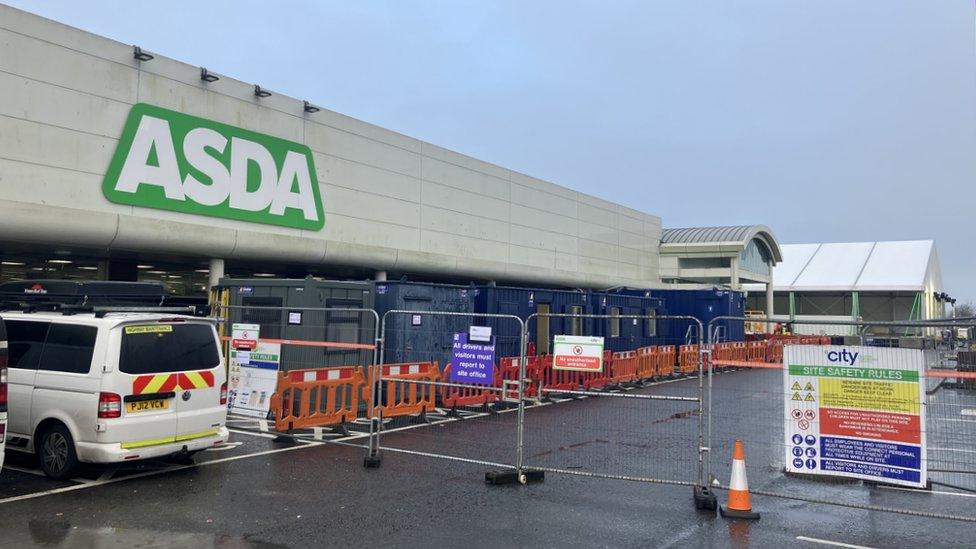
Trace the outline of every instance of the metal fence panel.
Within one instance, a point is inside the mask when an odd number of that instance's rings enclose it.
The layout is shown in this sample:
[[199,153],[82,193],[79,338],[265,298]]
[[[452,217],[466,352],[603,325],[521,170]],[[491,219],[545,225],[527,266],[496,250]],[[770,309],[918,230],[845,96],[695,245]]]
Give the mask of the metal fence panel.
[[[841,321],[808,320],[812,323],[835,325],[858,336],[832,337],[777,335],[758,342],[743,342],[741,352],[730,342],[716,342],[714,324],[709,324],[706,436],[710,454],[707,471],[714,485],[722,486],[730,479],[733,443],[737,438],[745,444],[747,476],[754,494],[879,511],[976,521],[976,512],[959,503],[976,492],[976,453],[971,445],[976,431],[976,388],[969,383],[972,372],[958,361],[968,359],[957,340],[941,338],[946,322],[887,323],[880,325]],[[925,440],[927,451],[917,457],[923,459],[929,483],[919,489],[895,484],[899,478],[910,479],[914,466],[912,445]],[[886,478],[877,482],[841,476],[841,472],[882,471]],[[807,366],[820,364],[820,354],[838,359],[835,370],[805,370]],[[887,376],[915,374],[890,374],[887,368],[902,372],[921,371],[917,386],[910,377],[895,379]],[[814,476],[804,472],[836,467],[838,475]],[[853,359],[853,351],[872,350],[870,355]],[[883,366],[867,361],[862,358],[884,361]],[[869,442],[876,438],[888,439],[883,443]],[[818,372],[805,378],[803,372]]]

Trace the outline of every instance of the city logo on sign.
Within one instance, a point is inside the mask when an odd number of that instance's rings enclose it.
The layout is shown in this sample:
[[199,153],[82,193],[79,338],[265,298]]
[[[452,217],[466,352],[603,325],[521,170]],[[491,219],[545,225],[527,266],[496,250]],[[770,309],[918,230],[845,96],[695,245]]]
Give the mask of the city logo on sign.
[[305,145],[147,104],[133,105],[103,182],[103,192],[107,199],[115,203],[316,231],[323,229],[325,218],[311,150]]
[[827,361],[835,363],[839,362],[853,366],[854,366],[859,355],[859,352],[852,352],[845,349],[841,351],[826,351]]

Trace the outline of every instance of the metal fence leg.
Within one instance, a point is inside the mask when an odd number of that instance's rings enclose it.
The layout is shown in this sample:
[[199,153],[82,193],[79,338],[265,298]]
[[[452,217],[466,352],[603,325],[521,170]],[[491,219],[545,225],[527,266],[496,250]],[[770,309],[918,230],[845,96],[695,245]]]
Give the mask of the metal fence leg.
[[524,468],[524,428],[525,406],[525,384],[527,376],[527,336],[526,321],[519,320],[522,324],[522,333],[520,345],[520,361],[518,387],[518,403],[516,423],[516,457],[514,470],[498,471],[491,471],[486,474],[485,479],[487,483],[495,485],[508,484],[526,484],[544,480],[544,472],[537,470],[528,470]]
[[711,370],[712,366],[711,353],[711,334],[709,333],[706,349],[706,340],[703,336],[703,328],[699,322],[698,329],[699,348],[698,359],[698,466],[697,484],[694,489],[693,496],[696,509],[714,511],[718,509],[717,497],[711,490],[705,479],[705,463],[711,444],[706,444],[704,424],[706,417],[706,411],[704,401],[704,357],[708,356],[709,391],[711,387]]

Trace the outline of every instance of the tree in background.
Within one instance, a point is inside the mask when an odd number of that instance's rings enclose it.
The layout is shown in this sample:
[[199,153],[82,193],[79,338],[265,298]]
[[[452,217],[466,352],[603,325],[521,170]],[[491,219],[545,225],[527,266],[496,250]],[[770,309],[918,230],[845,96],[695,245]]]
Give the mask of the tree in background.
[[967,301],[960,304],[955,307],[955,316],[959,318],[963,318],[976,316],[976,304],[972,301]]

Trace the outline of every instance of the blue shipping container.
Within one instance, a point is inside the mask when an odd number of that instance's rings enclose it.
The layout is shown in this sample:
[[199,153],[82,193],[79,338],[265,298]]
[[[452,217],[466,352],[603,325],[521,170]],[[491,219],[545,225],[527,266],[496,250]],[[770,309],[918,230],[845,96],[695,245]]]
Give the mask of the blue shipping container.
[[[744,316],[745,298],[743,293],[726,289],[694,290],[666,289],[655,289],[649,290],[630,288],[621,288],[613,292],[629,295],[645,295],[649,291],[651,295],[663,299],[664,314],[675,316],[691,316],[700,320],[706,332],[710,321],[719,316],[731,316],[740,317]],[[658,336],[664,338],[667,344],[682,344],[689,335],[696,335],[697,327],[691,328],[695,324],[690,321],[669,321],[658,323]],[[717,321],[717,326],[722,326],[718,333],[722,341],[744,341],[744,323],[740,321],[726,321]]]
[[[581,291],[491,286],[480,286],[476,289],[475,308],[478,313],[514,315],[524,320],[534,313],[563,314],[594,314],[590,292]],[[594,319],[587,318],[539,317],[528,321],[529,342],[534,344],[537,354],[549,354],[554,335],[594,335]],[[484,318],[483,325],[491,326],[496,337],[496,357],[518,356],[520,340],[518,323],[513,320]]]
[[[605,348],[615,352],[635,350],[641,347],[665,343],[658,333],[661,322],[644,318],[626,319],[596,319],[595,324],[595,335],[603,337],[605,342]],[[593,313],[602,315],[637,316],[656,316],[664,314],[663,299],[651,296],[649,290],[638,290],[629,295],[615,290],[610,292],[598,292],[591,295]]]
[[[384,354],[384,363],[396,363],[436,360],[442,370],[450,360],[453,336],[457,333],[466,333],[475,320],[473,316],[428,315],[424,314],[386,314]],[[475,288],[464,286],[402,281],[375,282],[375,307],[382,320],[387,311],[398,310],[473,313]]]

